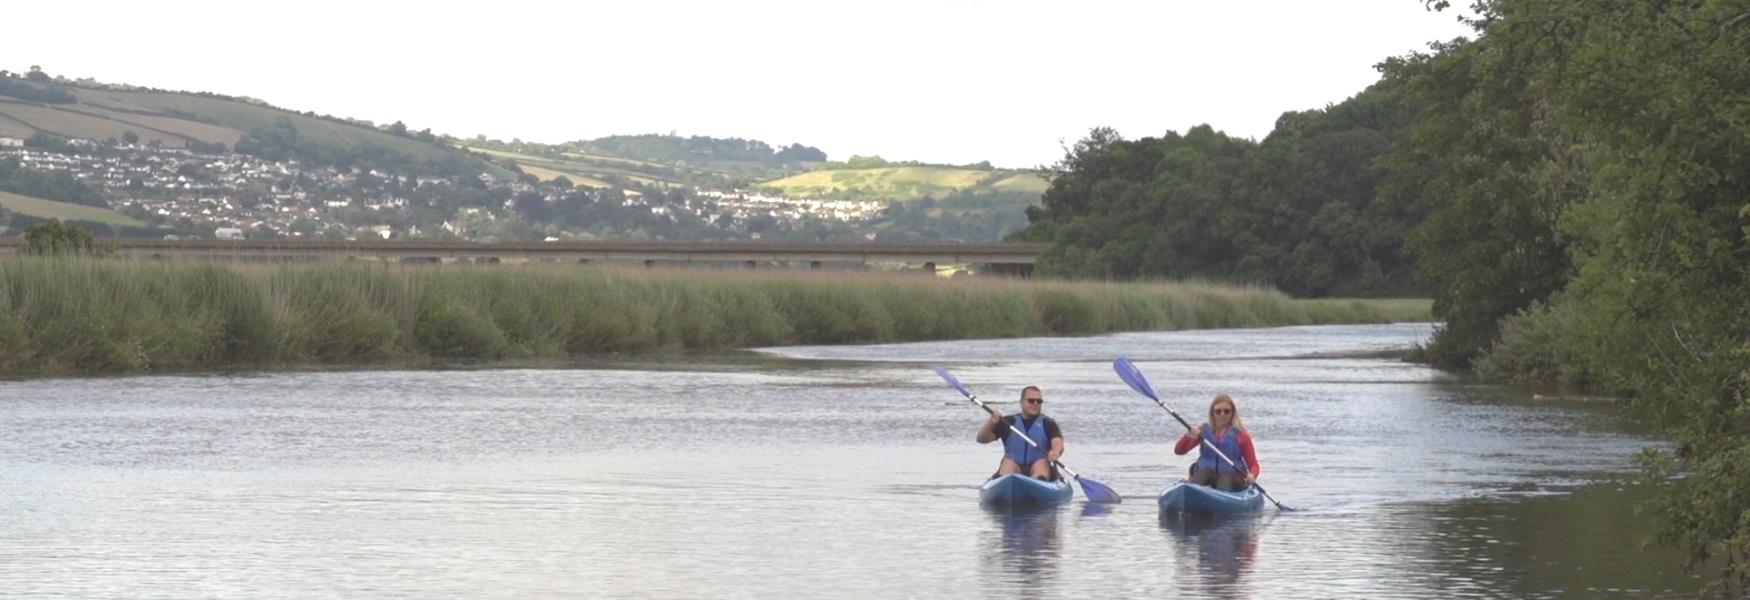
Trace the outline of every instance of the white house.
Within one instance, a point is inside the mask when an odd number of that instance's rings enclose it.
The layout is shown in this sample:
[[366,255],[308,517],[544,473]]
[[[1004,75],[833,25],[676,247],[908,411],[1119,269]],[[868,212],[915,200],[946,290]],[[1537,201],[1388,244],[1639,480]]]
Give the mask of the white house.
[[238,228],[218,228],[214,230],[216,239],[233,240],[239,240],[244,239],[244,234],[242,229]]

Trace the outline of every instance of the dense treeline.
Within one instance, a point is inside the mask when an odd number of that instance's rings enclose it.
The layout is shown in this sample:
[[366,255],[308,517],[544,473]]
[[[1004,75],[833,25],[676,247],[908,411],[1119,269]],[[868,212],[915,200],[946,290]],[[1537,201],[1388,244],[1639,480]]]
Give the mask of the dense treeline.
[[1376,191],[1385,172],[1379,160],[1402,143],[1415,107],[1388,81],[1327,109],[1283,114],[1271,135],[1260,143],[1231,137],[1205,126],[1152,139],[1124,140],[1110,129],[1096,129],[1056,166],[1041,206],[1029,210],[1030,226],[1015,238],[1057,244],[1043,257],[1039,268],[1050,274],[1085,277],[1197,277],[1267,283],[1295,295],[1403,296],[1416,293],[1413,265],[1404,248],[1406,232],[1426,216],[1427,206],[1413,195],[1381,194]]
[[0,71],[0,96],[36,102],[63,104],[76,102],[76,98],[67,87],[56,83],[42,74],[40,68],[34,68],[28,74],[20,76],[4,71]]
[[637,159],[669,163],[712,161],[748,161],[778,165],[825,161],[828,155],[817,148],[795,144],[777,149],[763,141],[738,138],[715,138],[703,136],[682,137],[673,135],[646,134],[612,136],[571,143],[574,147]]
[[1741,2],[1602,0],[1585,3],[1485,0],[1473,5],[1476,39],[1434,44],[1432,52],[1384,61],[1382,81],[1353,99],[1323,111],[1286,115],[1262,143],[1233,139],[1207,128],[1130,142],[1100,129],[1069,152],[1023,238],[1056,242],[1043,268],[1088,276],[1189,275],[1269,281],[1297,294],[1386,293],[1407,289],[1405,275],[1413,272],[1444,323],[1425,354],[1442,367],[1471,368],[1495,380],[1536,381],[1632,398],[1679,439],[1675,451],[1647,453],[1648,472],[1667,484],[1652,511],[1662,518],[1664,540],[1686,547],[1698,565],[1720,565],[1717,591],[1750,595],[1750,246],[1750,7]]
[[1472,364],[1494,378],[1546,380],[1633,397],[1679,437],[1677,451],[1648,455],[1655,474],[1679,472],[1656,507],[1666,540],[1683,544],[1696,559],[1723,560],[1722,592],[1750,595],[1750,419],[1750,153],[1750,7],[1740,2],[1663,2],[1648,0],[1602,0],[1583,4],[1501,0],[1477,5],[1478,40],[1439,46],[1434,54],[1390,62],[1387,77],[1404,83],[1427,107],[1398,161],[1424,166],[1394,174],[1395,182],[1439,207],[1411,238],[1445,326],[1430,349],[1431,358],[1449,365]]

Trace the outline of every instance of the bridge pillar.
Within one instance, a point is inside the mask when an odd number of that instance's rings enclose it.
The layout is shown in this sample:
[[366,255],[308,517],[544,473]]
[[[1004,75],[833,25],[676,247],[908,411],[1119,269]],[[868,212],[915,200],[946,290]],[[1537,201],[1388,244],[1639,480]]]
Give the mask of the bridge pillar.
[[817,261],[811,261],[809,266],[810,270],[821,270],[823,266],[822,261],[815,260]]

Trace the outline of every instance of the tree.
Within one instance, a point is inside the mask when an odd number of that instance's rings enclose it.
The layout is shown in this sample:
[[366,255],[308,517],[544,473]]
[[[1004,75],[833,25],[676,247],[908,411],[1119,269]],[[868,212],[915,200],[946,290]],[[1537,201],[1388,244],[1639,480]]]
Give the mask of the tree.
[[34,82],[44,83],[52,82],[53,78],[45,72],[37,65],[31,65],[25,78]]
[[1261,143],[1232,138],[1205,125],[1155,138],[1127,141],[1109,128],[1096,128],[1071,148],[1060,162],[1045,169],[1053,181],[1037,206],[1026,209],[1030,225],[1013,238],[1054,243],[1037,268],[1043,273],[1079,277],[1195,277],[1270,284],[1300,296],[1413,294],[1413,264],[1404,251],[1406,232],[1427,213],[1411,196],[1378,194],[1383,174],[1377,160],[1405,140],[1413,106],[1395,86],[1385,82],[1327,109],[1283,114],[1275,130]]
[[300,217],[293,220],[289,227],[291,232],[305,238],[312,238],[319,232],[321,223],[305,217]]
[[25,230],[26,245],[21,251],[26,254],[41,256],[67,256],[80,255],[97,256],[108,255],[110,251],[97,245],[90,231],[78,226],[55,221],[33,224]]
[[1436,286],[1437,310],[1449,320],[1433,350],[1456,357],[1477,356],[1482,371],[1506,378],[1553,372],[1570,386],[1629,396],[1677,437],[1676,449],[1646,455],[1650,478],[1663,488],[1649,509],[1661,521],[1661,539],[1687,549],[1692,564],[1722,575],[1711,586],[1723,595],[1750,595],[1750,435],[1750,314],[1744,307],[1750,288],[1750,71],[1742,67],[1750,51],[1750,16],[1740,3],[1603,0],[1581,4],[1494,0],[1476,3],[1478,40],[1437,47],[1433,56],[1414,57],[1392,67],[1433,103],[1419,120],[1413,143],[1399,159],[1412,188],[1432,195],[1436,212],[1416,234],[1425,272]]
[[122,133],[121,140],[128,144],[134,144],[138,143],[140,138],[138,134],[131,130],[127,130]]

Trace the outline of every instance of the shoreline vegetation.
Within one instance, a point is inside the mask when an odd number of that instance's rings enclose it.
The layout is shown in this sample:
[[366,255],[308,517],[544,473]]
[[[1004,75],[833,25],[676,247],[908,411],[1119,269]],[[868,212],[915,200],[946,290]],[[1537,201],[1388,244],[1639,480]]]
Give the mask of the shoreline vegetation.
[[342,264],[264,265],[201,262],[145,263],[76,257],[16,257],[0,262],[0,378],[178,372],[329,365],[366,366],[460,359],[566,358],[583,356],[695,351],[802,344],[867,343],[1108,333],[1126,331],[1417,321],[1430,319],[1427,300],[1297,300],[1267,288],[1192,282],[1104,283],[1011,279],[946,279],[908,274],[533,266],[481,268]]

